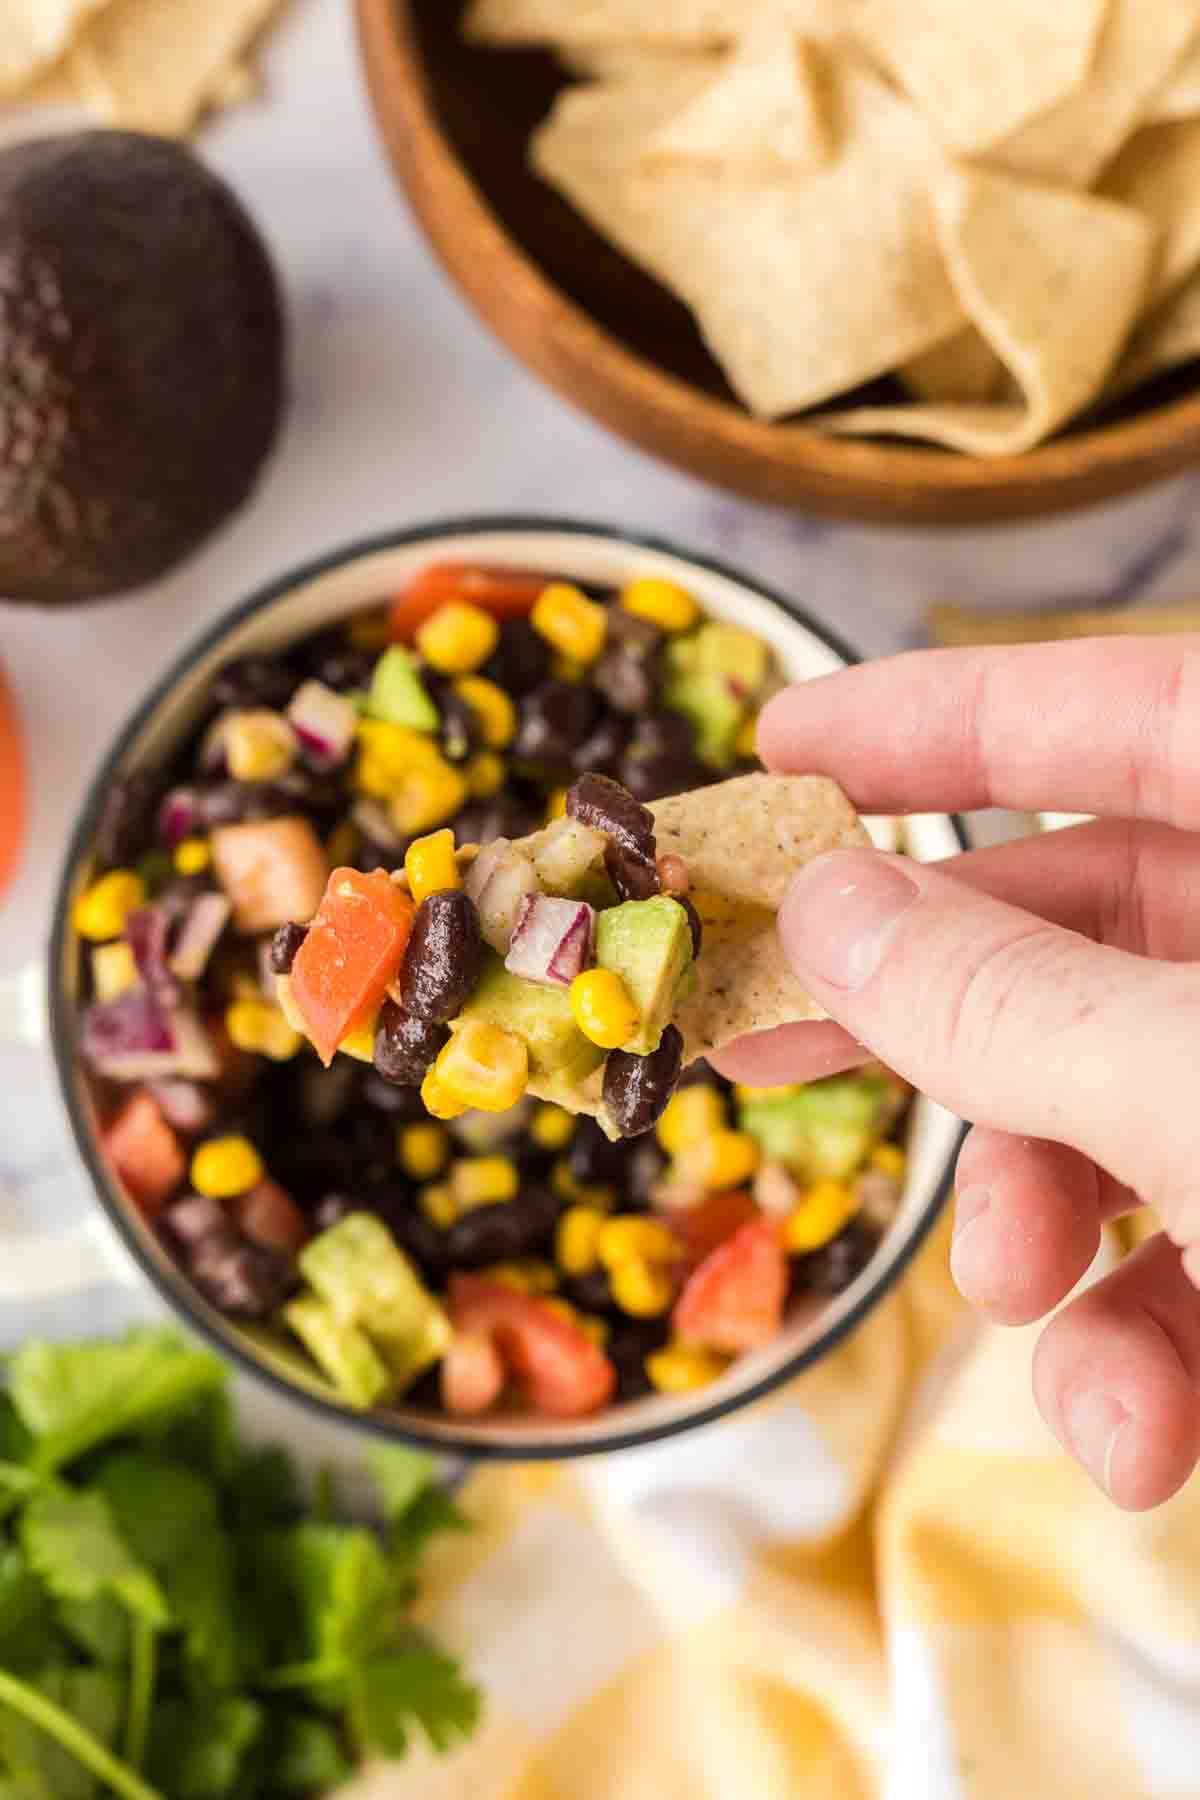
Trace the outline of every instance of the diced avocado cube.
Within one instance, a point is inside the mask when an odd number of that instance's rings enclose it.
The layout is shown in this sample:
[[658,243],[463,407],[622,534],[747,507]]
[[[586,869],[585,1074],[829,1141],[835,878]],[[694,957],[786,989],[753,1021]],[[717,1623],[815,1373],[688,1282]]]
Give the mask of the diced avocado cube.
[[596,964],[619,975],[638,1009],[640,1022],[634,1035],[621,1048],[642,1056],[655,1050],[676,1009],[681,980],[692,963],[692,937],[687,915],[678,901],[663,894],[646,900],[624,902],[597,915]]
[[531,1077],[537,1080],[580,1069],[588,1072],[602,1061],[604,1052],[589,1042],[575,1023],[567,989],[538,984],[508,972],[498,954],[487,950],[477,986],[460,1013],[460,1019],[480,1018],[521,1038],[527,1045]]
[[736,626],[710,620],[694,633],[673,640],[667,648],[663,703],[688,717],[695,733],[697,755],[715,767],[727,767],[733,760],[737,735],[769,670],[768,647],[755,635]]
[[300,1270],[321,1300],[337,1319],[367,1333],[388,1368],[390,1388],[406,1385],[445,1350],[452,1331],[443,1309],[422,1283],[414,1267],[380,1219],[365,1213],[353,1213],[312,1240],[299,1255]]
[[453,1327],[441,1306],[434,1302],[425,1311],[419,1329],[411,1335],[394,1336],[388,1331],[379,1330],[374,1333],[375,1342],[385,1361],[396,1385],[403,1391],[422,1373],[445,1354],[453,1335]]
[[301,1340],[314,1360],[331,1381],[341,1397],[354,1407],[365,1410],[375,1404],[395,1387],[395,1380],[365,1333],[357,1327],[344,1321],[332,1307],[313,1294],[305,1294],[289,1302],[284,1309],[284,1318],[291,1329]]
[[439,730],[441,721],[439,711],[423,685],[415,657],[401,646],[391,646],[376,661],[364,709],[369,717],[421,732],[433,733]]
[[826,1178],[845,1180],[859,1168],[879,1139],[885,1121],[889,1086],[882,1076],[872,1073],[842,1075],[783,1091],[776,1098],[766,1095],[742,1102],[738,1109],[739,1128],[756,1138],[765,1158],[783,1162],[801,1181],[810,1182]]

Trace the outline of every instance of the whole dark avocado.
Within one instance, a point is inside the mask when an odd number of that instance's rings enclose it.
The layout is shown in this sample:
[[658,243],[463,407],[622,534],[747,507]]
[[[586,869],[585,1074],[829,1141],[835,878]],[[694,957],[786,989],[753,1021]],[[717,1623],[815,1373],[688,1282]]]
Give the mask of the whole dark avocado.
[[0,151],[0,599],[54,604],[94,599],[150,581],[186,555],[247,497],[276,433],[284,398],[284,326],[276,278],[264,244],[234,194],[179,144],[137,133],[96,130],[38,140]]

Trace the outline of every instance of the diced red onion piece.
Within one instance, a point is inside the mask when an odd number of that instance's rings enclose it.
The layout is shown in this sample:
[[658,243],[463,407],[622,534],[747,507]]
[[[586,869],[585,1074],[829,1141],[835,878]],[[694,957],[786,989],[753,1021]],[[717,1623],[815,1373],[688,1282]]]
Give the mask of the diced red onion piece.
[[602,866],[607,843],[606,834],[572,819],[556,820],[546,831],[545,840],[534,856],[534,866],[541,886],[546,893],[553,895],[570,895],[578,891],[591,870]]
[[179,1078],[169,1078],[151,1082],[149,1089],[167,1122],[176,1130],[186,1135],[195,1135],[209,1127],[215,1118],[216,1108],[214,1098],[210,1092],[195,1082]]
[[184,787],[171,789],[164,797],[157,817],[157,833],[166,848],[173,850],[185,839],[201,831],[201,818],[199,797],[195,789]]
[[201,742],[199,753],[200,766],[208,774],[220,774],[227,771],[227,736],[230,725],[238,710],[230,708],[221,713],[208,729]]
[[164,1215],[164,1221],[184,1245],[195,1246],[215,1234],[230,1230],[229,1220],[221,1205],[214,1199],[198,1194],[189,1194],[170,1207]]
[[527,856],[510,845],[505,853],[499,858],[477,902],[482,936],[491,947],[504,956],[508,952],[522,907],[529,898],[540,897],[540,890],[532,863]]
[[509,973],[540,984],[566,987],[585,969],[590,959],[595,918],[594,910],[587,903],[539,895],[526,899],[519,916],[505,963]]
[[113,1001],[94,1004],[84,1012],[81,1027],[81,1046],[84,1057],[98,1073],[119,1081],[142,1080],[180,1076],[196,1080],[214,1079],[221,1070],[212,1040],[200,1021],[186,1009],[168,1007],[146,987],[128,990]]
[[183,981],[196,981],[202,975],[231,915],[231,904],[223,894],[210,892],[197,896],[186,914],[168,964],[170,971]]
[[481,847],[465,872],[463,882],[464,890],[477,905],[488,882],[506,853],[511,847],[511,840],[505,837],[496,837]]
[[336,767],[347,759],[353,745],[357,721],[356,709],[350,700],[318,681],[309,679],[298,688],[286,710],[286,716],[311,761],[325,768]]
[[165,910],[152,904],[137,908],[127,917],[124,934],[143,982],[165,1005],[179,999],[179,988],[170,968],[168,950],[171,922]]

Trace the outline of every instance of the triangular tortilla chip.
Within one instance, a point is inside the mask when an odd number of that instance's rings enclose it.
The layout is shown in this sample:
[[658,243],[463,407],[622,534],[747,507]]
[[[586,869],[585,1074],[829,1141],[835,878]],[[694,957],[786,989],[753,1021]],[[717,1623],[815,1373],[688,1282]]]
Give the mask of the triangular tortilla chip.
[[633,43],[595,46],[556,45],[557,59],[568,73],[582,80],[616,82],[657,79],[663,73],[687,72],[707,74],[710,79],[720,73],[730,52],[710,47],[692,48]]
[[1185,52],[1156,95],[1147,115],[1147,120],[1156,122],[1189,117],[1200,112],[1200,37],[1197,37]]
[[1143,213],[1157,225],[1160,234],[1148,303],[1153,309],[1184,283],[1200,261],[1200,119],[1150,125],[1136,134],[1113,164],[1099,191]]
[[967,154],[986,151],[1080,86],[1088,72],[1109,0],[1002,0],[999,4],[978,0],[865,0],[854,16],[854,31],[921,108],[931,128],[950,146]]
[[1200,357],[1200,274],[1195,274],[1162,305],[1141,322],[1106,392],[1106,397],[1119,398],[1155,376]]
[[954,402],[985,403],[1000,398],[1009,384],[1009,378],[1003,364],[976,326],[970,325],[907,363],[899,370],[900,378],[917,399],[926,402]]
[[1028,120],[1014,135],[995,146],[989,160],[1009,171],[1067,186],[1091,187],[1098,174],[1151,109],[1155,96],[1200,26],[1198,0],[1113,0],[1112,11],[1102,29],[1094,61],[1083,84],[1052,109]]
[[89,27],[72,53],[70,66],[82,92],[111,125],[172,136],[184,136],[211,102],[229,68],[279,5],[279,0],[115,0]]
[[105,0],[0,0],[0,95],[17,95],[61,58],[85,21],[105,4]]
[[809,35],[832,35],[843,26],[844,0],[711,0],[613,0],[471,0],[462,28],[467,39],[494,44],[614,45],[721,46],[731,44],[755,27],[767,13]]
[[787,28],[774,28],[749,35],[706,90],[655,134],[641,157],[641,168],[684,166],[755,179],[792,176],[814,170],[830,159],[832,142],[822,67],[816,45]]
[[1042,440],[1099,395],[1142,307],[1151,274],[1157,233],[1147,218],[1110,200],[1049,188],[978,168],[948,169],[933,193],[948,268],[964,308],[1019,385],[1025,404],[913,406],[853,409],[820,417],[812,424],[840,435],[895,435],[928,439],[978,455],[1018,453]]
[[[950,335],[963,321],[963,312],[946,276],[926,195],[938,155],[915,110],[864,69],[836,60],[831,65],[831,104],[836,153],[829,165],[790,182],[730,180],[688,168],[639,170],[638,159],[656,125],[671,114],[650,84],[598,85],[566,92],[532,142],[533,165],[623,250],[688,302],[714,355],[749,408],[767,417],[785,415],[855,386]],[[852,229],[833,229],[831,221],[852,222]]]

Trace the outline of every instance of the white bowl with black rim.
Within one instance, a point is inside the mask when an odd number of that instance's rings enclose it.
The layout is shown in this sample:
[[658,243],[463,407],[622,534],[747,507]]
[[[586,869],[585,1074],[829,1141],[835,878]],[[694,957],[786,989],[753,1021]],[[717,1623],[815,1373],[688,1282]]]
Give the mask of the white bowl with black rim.
[[[659,575],[690,588],[709,615],[746,626],[772,645],[780,670],[792,681],[818,677],[855,658],[785,595],[713,561],[657,540],[590,524],[539,518],[489,517],[452,520],[405,529],[350,544],[272,581],[235,607],[185,652],[142,700],[102,761],[70,843],[56,900],[47,997],[51,1040],[71,1128],[100,1205],[85,1229],[16,1246],[31,1286],[42,1270],[58,1292],[95,1274],[96,1222],[107,1254],[122,1254],[179,1317],[232,1362],[303,1405],[369,1433],[469,1456],[559,1458],[622,1449],[695,1428],[750,1404],[832,1351],[892,1288],[937,1218],[950,1189],[962,1127],[957,1119],[921,1096],[909,1112],[907,1179],[897,1215],[870,1262],[847,1288],[816,1311],[798,1308],[768,1347],[738,1359],[716,1383],[692,1394],[651,1396],[611,1407],[595,1417],[565,1421],[513,1414],[466,1421],[396,1404],[359,1415],[346,1406],[319,1372],[282,1339],[224,1316],[206,1302],[132,1204],[98,1146],[98,1120],[79,1051],[81,947],[69,923],[73,901],[92,875],[94,831],[101,801],[115,777],[164,764],[197,723],[214,673],[233,658],[278,650],[395,592],[432,561],[480,562],[499,567],[538,568],[582,582],[615,587],[636,575]],[[958,819],[941,813],[906,821],[906,848],[921,861],[953,855],[966,842]]]

